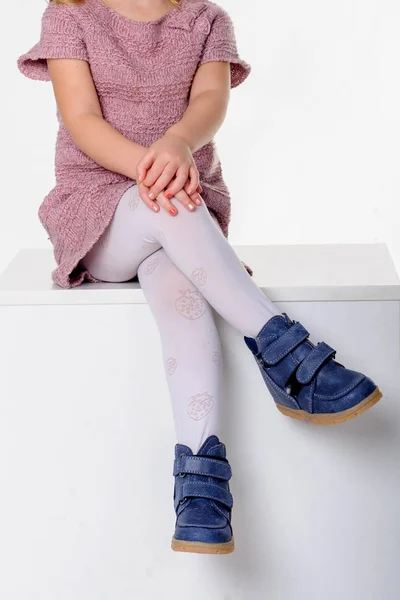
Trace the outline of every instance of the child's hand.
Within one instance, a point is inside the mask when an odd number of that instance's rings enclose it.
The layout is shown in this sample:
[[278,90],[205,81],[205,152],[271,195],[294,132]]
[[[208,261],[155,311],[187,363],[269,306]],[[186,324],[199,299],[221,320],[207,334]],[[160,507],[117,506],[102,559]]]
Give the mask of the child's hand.
[[165,190],[164,194],[166,198],[170,198],[181,190],[186,191],[185,195],[180,195],[180,201],[187,205],[191,201],[201,205],[201,199],[197,192],[199,184],[199,175],[189,146],[182,138],[172,133],[167,133],[152,144],[148,150],[138,163],[136,167],[138,184],[142,182],[150,200],[154,201]]
[[[147,206],[157,212],[160,204],[166,210],[173,216],[177,214],[177,210],[173,203],[166,197],[163,191],[153,200],[149,198],[149,188],[142,183],[138,183],[139,195]],[[195,208],[195,204],[200,205],[202,201],[201,197],[196,193],[191,196],[187,195],[186,191],[182,189],[174,195],[176,199],[180,201],[189,211],[193,211]],[[199,184],[196,191],[200,193],[203,189]],[[187,182],[186,185],[189,186],[191,182]],[[196,198],[194,201],[193,199],[196,194]]]

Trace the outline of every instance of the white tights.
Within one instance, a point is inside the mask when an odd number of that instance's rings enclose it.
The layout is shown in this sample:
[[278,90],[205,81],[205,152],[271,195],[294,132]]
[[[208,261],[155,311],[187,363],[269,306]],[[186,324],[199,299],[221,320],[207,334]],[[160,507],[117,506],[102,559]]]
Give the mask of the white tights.
[[110,282],[121,282],[130,280],[137,274],[144,294],[158,326],[162,347],[165,371],[172,402],[177,441],[190,447],[195,454],[205,439],[212,434],[220,435],[220,409],[222,362],[221,345],[211,306],[228,322],[245,336],[255,337],[267,320],[280,313],[253,281],[204,203],[199,206],[191,213],[173,197],[172,201],[179,213],[172,217],[163,207],[156,213],[146,206],[139,196],[137,185],[132,185],[121,198],[110,224],[96,244],[81,262],[95,278]]

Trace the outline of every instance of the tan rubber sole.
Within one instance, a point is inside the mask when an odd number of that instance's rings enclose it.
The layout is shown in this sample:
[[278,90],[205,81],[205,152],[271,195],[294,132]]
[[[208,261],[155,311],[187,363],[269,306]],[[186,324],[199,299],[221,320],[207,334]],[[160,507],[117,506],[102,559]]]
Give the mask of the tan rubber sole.
[[306,420],[314,424],[325,425],[339,424],[354,418],[363,413],[373,406],[382,398],[382,393],[377,387],[374,392],[360,403],[354,407],[338,413],[330,414],[311,414],[301,410],[296,410],[277,404],[277,407],[280,412],[286,416],[299,420]]
[[179,552],[185,552],[205,554],[228,554],[234,552],[234,541],[233,537],[230,542],[218,544],[210,544],[199,542],[194,542],[179,540],[172,538],[171,546],[172,550]]

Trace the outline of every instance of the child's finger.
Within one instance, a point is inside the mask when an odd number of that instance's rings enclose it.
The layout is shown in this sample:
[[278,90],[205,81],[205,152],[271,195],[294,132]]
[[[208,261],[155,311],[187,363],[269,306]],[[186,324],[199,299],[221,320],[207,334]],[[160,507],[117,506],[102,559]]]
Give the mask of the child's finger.
[[136,180],[138,185],[142,183],[147,173],[147,170],[143,168],[139,169],[137,167],[137,176]]
[[182,189],[176,194],[175,195],[176,199],[190,212],[193,212],[196,208],[195,204],[202,204],[200,199],[200,203],[198,203],[196,199],[196,203],[195,201],[194,203],[193,196],[189,196],[184,189]]
[[196,205],[200,205],[202,204],[202,200],[199,192],[203,190],[199,184],[191,195],[188,191],[191,187],[191,182],[187,181],[183,189],[186,193]]
[[190,184],[187,190],[186,190],[189,195],[193,194],[196,190],[197,187],[199,183],[199,174],[197,169],[195,165],[191,165],[189,171]]
[[148,188],[142,184],[144,183],[139,184],[138,182],[138,187],[139,195],[141,199],[149,208],[155,212],[159,212],[160,208],[157,202],[149,198],[149,188]]
[[168,186],[175,175],[176,169],[172,163],[168,163],[159,177],[154,184],[150,188],[149,198],[157,198],[160,193]]
[[177,169],[175,178],[168,186],[164,193],[167,198],[170,198],[175,195],[179,191],[183,189],[188,178],[188,168],[183,165]]
[[166,198],[164,192],[161,192],[157,197],[157,201],[158,201],[161,207],[168,211],[171,215],[171,216],[175,216],[178,212],[176,207],[170,200]]
[[152,165],[148,170],[145,178],[142,182],[150,189],[154,185],[163,172],[165,168],[168,163],[164,158],[157,156]]
[[150,169],[154,161],[154,154],[151,150],[143,156],[137,164],[136,168],[137,172],[137,182],[142,183],[146,176],[147,170]]

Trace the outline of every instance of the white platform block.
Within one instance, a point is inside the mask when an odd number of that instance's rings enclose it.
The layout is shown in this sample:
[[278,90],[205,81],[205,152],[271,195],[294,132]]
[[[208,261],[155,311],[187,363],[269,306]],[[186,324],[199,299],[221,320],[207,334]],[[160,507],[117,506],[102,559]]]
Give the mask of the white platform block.
[[319,427],[289,419],[278,413],[241,334],[216,315],[222,341],[225,377],[224,398],[224,437],[233,471],[235,553],[227,556],[205,556],[173,553],[169,548],[174,525],[172,464],[175,439],[167,385],[163,369],[157,328],[138,284],[86,284],[70,291],[52,285],[49,275],[55,264],[49,250],[22,250],[0,278],[1,377],[0,392],[0,598],[6,600],[254,600],[400,600],[400,347],[400,282],[384,244],[331,246],[235,247],[239,257],[254,268],[254,280],[283,310],[310,329],[313,341],[324,340],[338,350],[337,361],[367,373],[378,382],[384,394],[382,401],[361,417],[339,426]]

